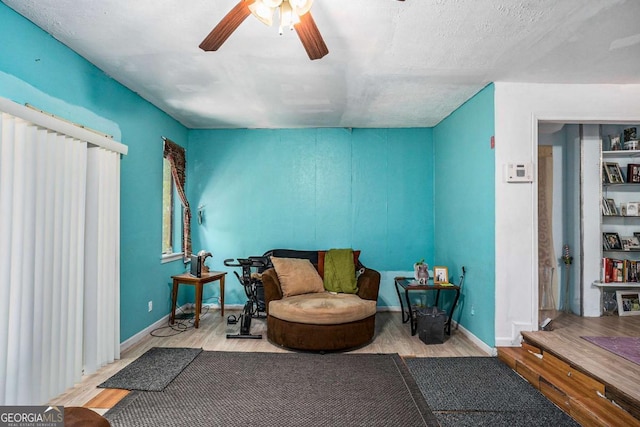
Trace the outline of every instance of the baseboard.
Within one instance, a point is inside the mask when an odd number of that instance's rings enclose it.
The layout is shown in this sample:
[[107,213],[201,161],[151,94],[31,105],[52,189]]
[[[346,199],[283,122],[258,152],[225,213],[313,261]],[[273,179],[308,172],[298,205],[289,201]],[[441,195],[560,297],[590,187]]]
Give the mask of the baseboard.
[[[491,347],[485,343],[467,329],[453,320],[452,322],[451,328],[456,328],[464,335],[468,338],[478,347],[487,354],[491,356],[496,356],[497,352],[496,348]],[[400,306],[377,306],[377,312],[401,312]]]
[[399,306],[379,306],[376,308],[377,312],[401,312],[401,310]]
[[[225,310],[237,310],[235,309],[242,310],[244,307],[244,305],[238,304],[225,304]],[[217,303],[203,303],[203,307],[208,307],[214,309],[220,309],[220,305]],[[195,304],[191,304],[192,307]]]
[[495,344],[496,342],[496,347],[521,347],[520,343],[515,343],[513,339],[509,337],[496,337]]
[[513,322],[511,326],[511,331],[512,335],[509,337],[496,337],[496,347],[517,347],[521,346],[522,338],[521,332],[537,331],[538,327],[533,325],[529,323],[517,322]]
[[[120,352],[121,354],[132,347],[140,341],[154,330],[160,327],[167,325],[171,314],[167,314],[155,322],[126,340],[120,343]],[[188,303],[179,308],[184,309],[188,306]]]
[[[156,321],[156,322],[124,341],[120,345],[120,352],[122,353],[135,345],[153,330],[168,323],[170,313]],[[491,356],[497,356],[497,349],[490,347],[467,329],[461,325],[454,321],[451,325],[460,331],[482,350]],[[376,312],[400,312],[401,310],[399,306],[378,306]],[[225,309],[243,309],[244,305],[234,304],[225,304]],[[193,303],[187,303],[179,308],[183,310],[188,310],[192,308]],[[220,308],[219,304],[212,303],[202,305],[216,309]],[[509,346],[497,343],[496,346]]]
[[[124,341],[120,343],[120,351],[121,353],[131,348],[154,330],[160,327],[168,325],[170,314],[167,314],[146,328]],[[193,310],[194,304],[192,303],[186,303],[177,309],[177,311],[186,311]],[[241,310],[245,306],[236,304],[225,304],[225,309],[236,309]],[[220,305],[216,303],[211,303],[202,305],[214,309],[219,309]]]
[[456,328],[464,335],[472,341],[474,345],[478,346],[482,350],[490,356],[497,356],[497,349],[488,345],[481,340],[471,332],[463,326],[453,320],[451,327]]

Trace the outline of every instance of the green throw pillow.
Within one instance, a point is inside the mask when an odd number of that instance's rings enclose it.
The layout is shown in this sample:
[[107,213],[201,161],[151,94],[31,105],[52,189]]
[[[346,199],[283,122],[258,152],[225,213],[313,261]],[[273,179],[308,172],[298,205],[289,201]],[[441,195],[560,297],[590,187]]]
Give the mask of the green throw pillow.
[[355,274],[355,268],[352,249],[331,249],[325,254],[324,273],[324,285],[325,289],[331,292],[339,292],[353,294],[357,293],[358,289]]

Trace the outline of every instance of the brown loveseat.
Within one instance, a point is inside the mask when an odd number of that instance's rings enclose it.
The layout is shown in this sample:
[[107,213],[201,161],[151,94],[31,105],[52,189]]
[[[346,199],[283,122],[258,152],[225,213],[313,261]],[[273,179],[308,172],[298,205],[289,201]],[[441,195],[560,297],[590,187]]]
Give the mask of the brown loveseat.
[[[293,349],[313,351],[328,351],[343,350],[364,345],[372,340],[375,330],[375,310],[381,276],[377,271],[366,268],[357,261],[356,270],[364,269],[357,279],[358,292],[354,295],[333,294],[326,292],[283,297],[282,285],[274,268],[270,268],[263,272],[262,277],[267,315],[267,337],[274,344]],[[266,252],[265,257],[308,259],[318,271],[319,257],[323,258],[324,251],[305,251],[278,249]]]

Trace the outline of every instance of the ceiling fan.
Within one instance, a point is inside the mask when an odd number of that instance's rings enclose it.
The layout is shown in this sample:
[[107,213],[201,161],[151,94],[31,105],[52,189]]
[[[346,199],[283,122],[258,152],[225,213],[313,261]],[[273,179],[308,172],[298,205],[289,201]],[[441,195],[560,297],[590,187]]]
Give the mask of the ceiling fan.
[[274,11],[279,10],[280,20],[279,33],[283,34],[283,28],[287,26],[296,31],[308,55],[311,60],[319,59],[330,53],[314,21],[310,12],[313,0],[240,0],[238,4],[230,10],[202,42],[199,46],[203,51],[216,51],[249,15],[253,14],[257,19],[269,26],[273,24]]
[[257,19],[271,27],[276,9],[280,12],[280,35],[285,27],[295,29],[308,55],[311,60],[319,59],[330,53],[314,21],[310,12],[313,0],[241,0],[238,4],[229,11],[202,42],[199,47],[205,51],[216,51],[249,15],[253,14]]

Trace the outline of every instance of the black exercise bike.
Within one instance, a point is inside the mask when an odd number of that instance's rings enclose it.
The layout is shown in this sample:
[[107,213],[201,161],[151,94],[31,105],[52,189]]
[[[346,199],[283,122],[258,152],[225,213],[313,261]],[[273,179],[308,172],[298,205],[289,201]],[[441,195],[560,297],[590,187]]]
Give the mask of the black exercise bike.
[[233,271],[235,275],[244,289],[248,299],[239,318],[234,315],[227,316],[227,324],[234,324],[240,322],[240,332],[237,334],[227,334],[226,338],[230,339],[234,338],[247,339],[262,339],[262,334],[251,334],[250,330],[252,318],[266,318],[266,310],[263,285],[258,275],[253,272],[251,268],[261,271],[267,266],[269,261],[266,257],[256,256],[252,256],[247,258],[228,259],[224,260],[224,265],[230,267],[241,267],[243,275],[239,275],[237,271]]

